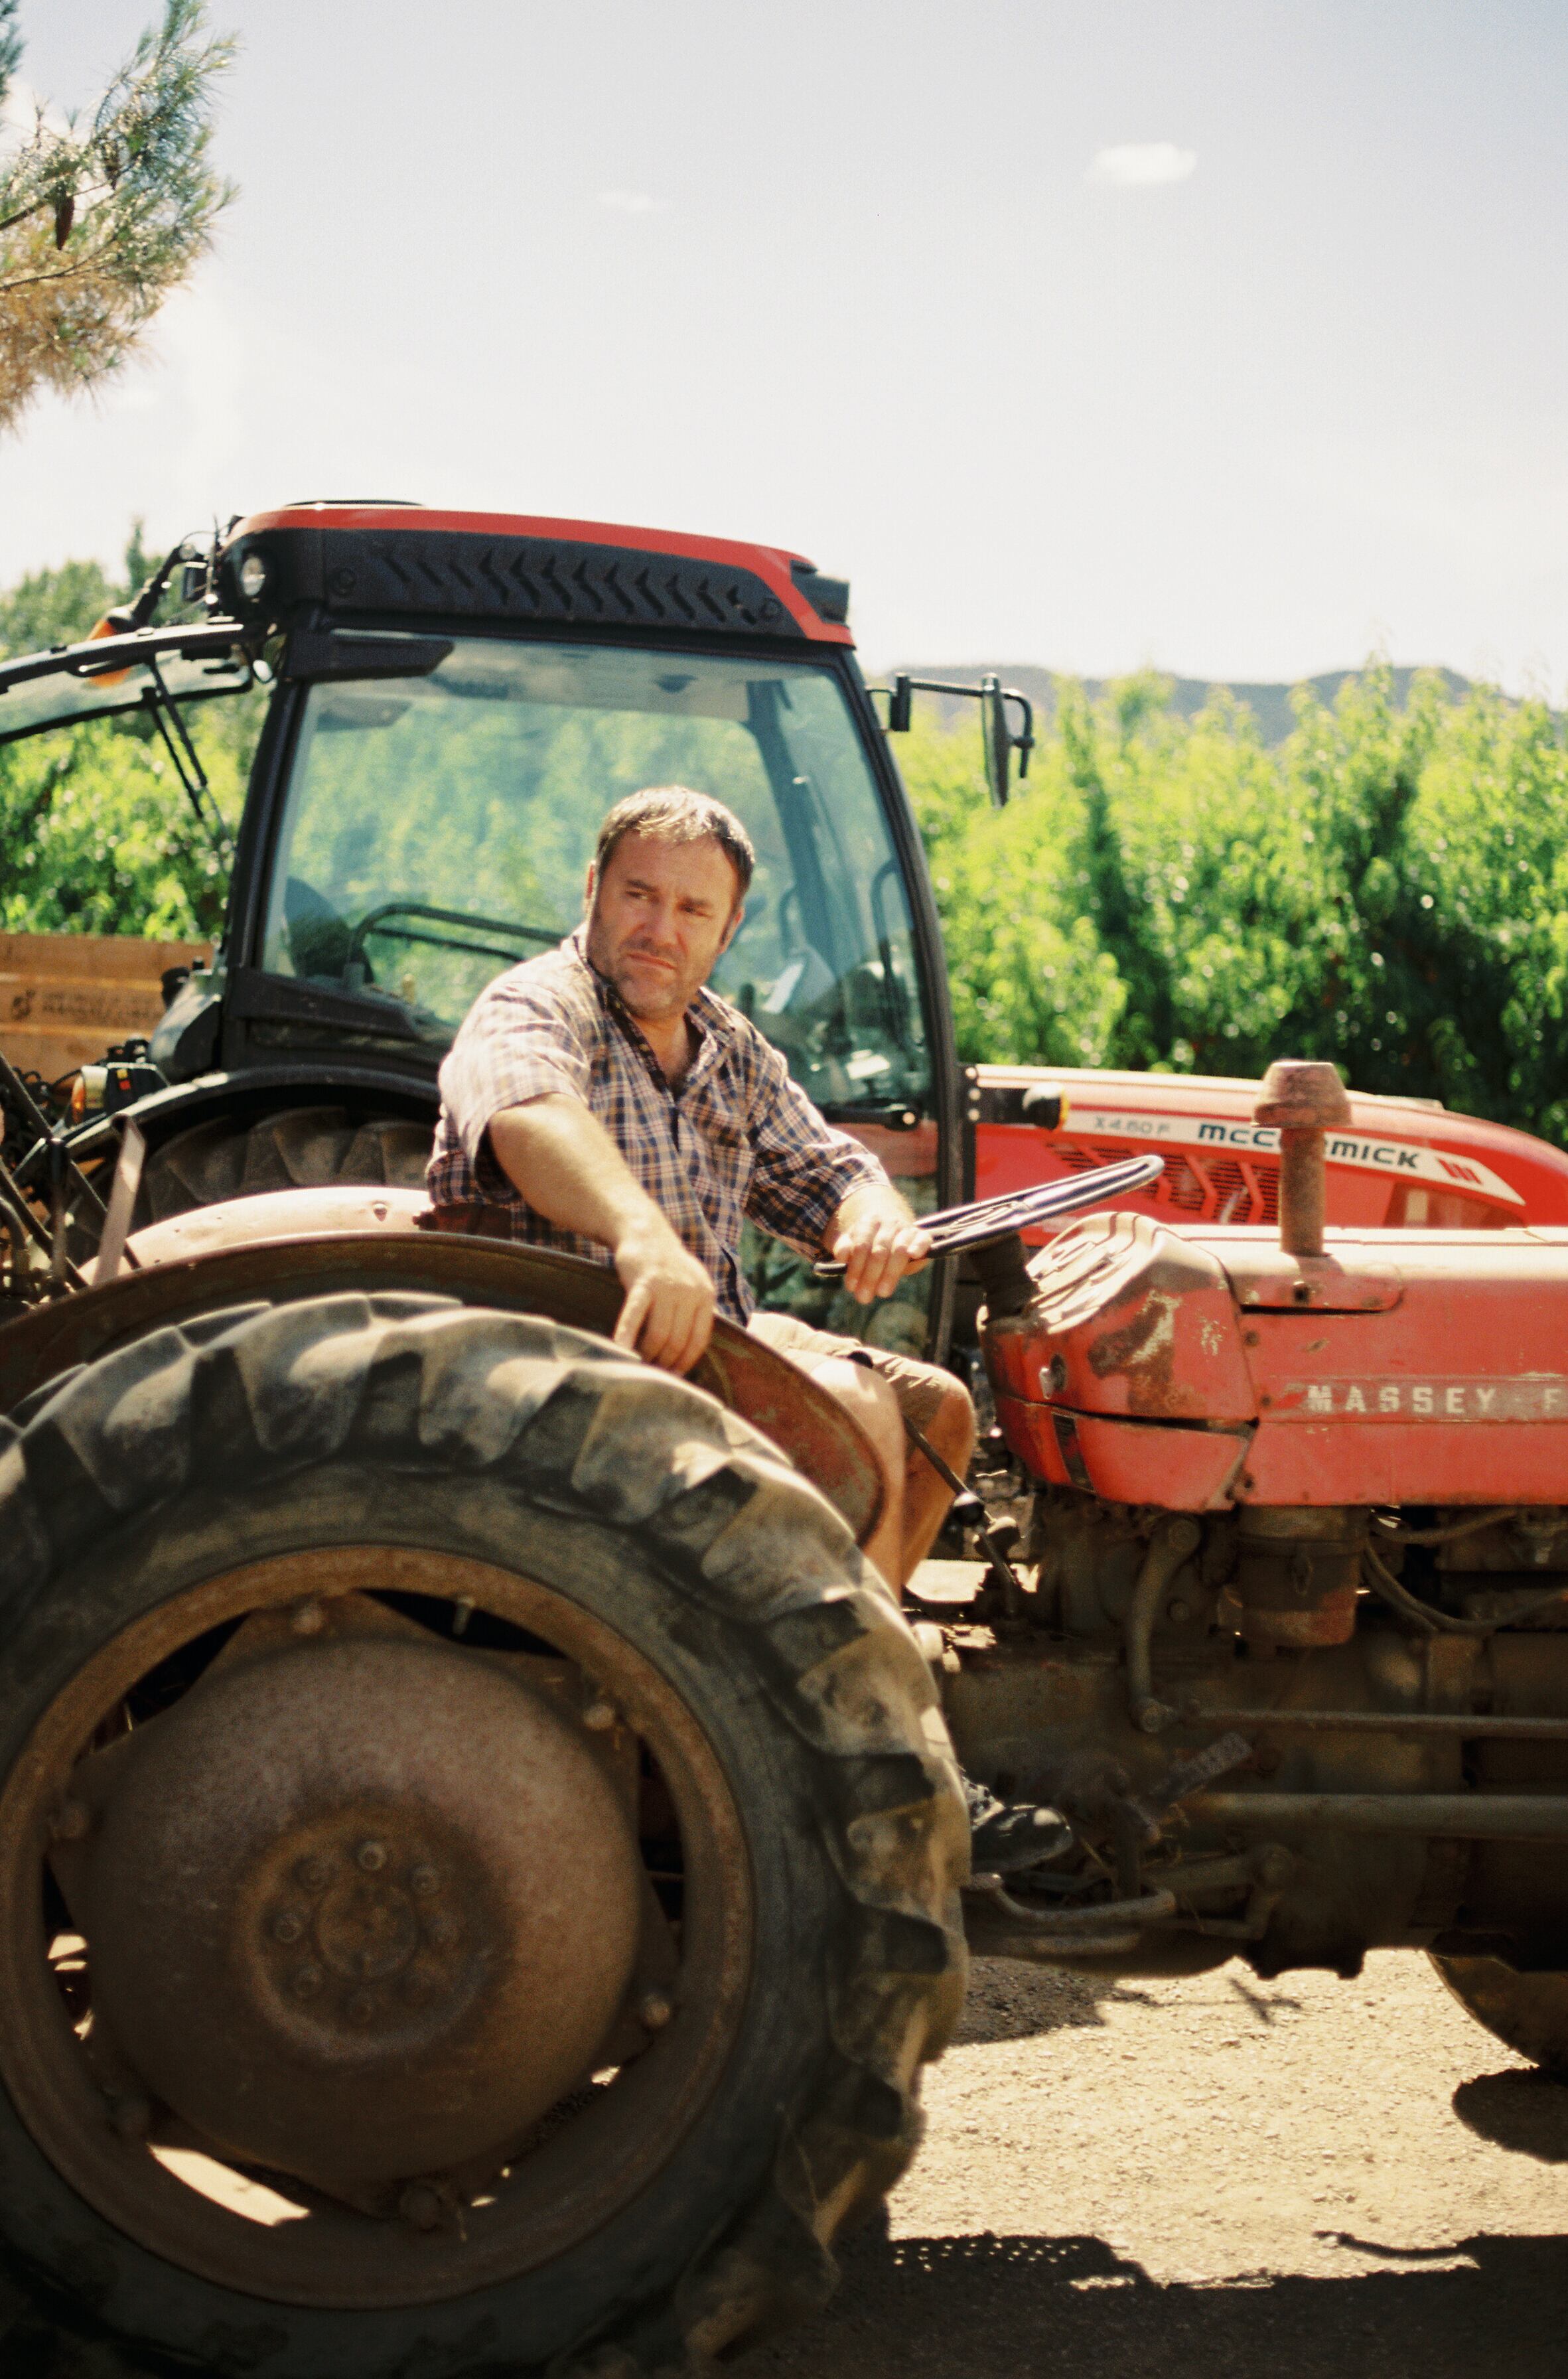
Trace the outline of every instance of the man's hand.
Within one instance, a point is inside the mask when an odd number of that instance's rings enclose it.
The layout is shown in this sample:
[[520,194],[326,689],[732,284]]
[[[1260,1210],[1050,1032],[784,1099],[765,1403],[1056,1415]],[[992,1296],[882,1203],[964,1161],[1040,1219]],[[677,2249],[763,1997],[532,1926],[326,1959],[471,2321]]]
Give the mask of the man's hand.
[[871,1184],[850,1194],[838,1210],[829,1235],[828,1253],[845,1264],[845,1285],[850,1295],[862,1305],[890,1295],[905,1276],[922,1266],[931,1252],[930,1238],[919,1226],[904,1200],[889,1188]]
[[691,1371],[706,1350],[711,1335],[716,1302],[716,1284],[657,1211],[650,1207],[647,1216],[638,1218],[614,1241],[613,1263],[627,1293],[614,1334],[614,1343],[680,1376]]

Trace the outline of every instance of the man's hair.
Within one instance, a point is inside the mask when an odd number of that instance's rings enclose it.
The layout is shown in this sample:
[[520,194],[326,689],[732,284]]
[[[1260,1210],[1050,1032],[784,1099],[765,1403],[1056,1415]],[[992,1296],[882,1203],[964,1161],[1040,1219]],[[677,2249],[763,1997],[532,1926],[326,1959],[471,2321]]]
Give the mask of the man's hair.
[[745,897],[755,865],[754,849],[742,824],[731,810],[712,797],[678,785],[643,789],[622,798],[609,812],[600,827],[595,855],[596,879],[600,881],[616,849],[627,836],[636,834],[665,843],[684,844],[710,838],[716,840],[734,869],[737,879],[737,902]]

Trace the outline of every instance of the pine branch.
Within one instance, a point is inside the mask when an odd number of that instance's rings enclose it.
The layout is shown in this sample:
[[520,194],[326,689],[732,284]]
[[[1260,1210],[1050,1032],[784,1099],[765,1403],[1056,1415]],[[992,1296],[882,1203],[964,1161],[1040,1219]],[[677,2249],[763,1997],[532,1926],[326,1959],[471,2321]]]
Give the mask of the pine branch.
[[[210,165],[214,87],[235,55],[233,39],[207,37],[205,0],[166,0],[161,24],[148,30],[86,120],[75,115],[57,130],[39,112],[29,139],[0,169],[0,432],[14,427],[29,403],[46,388],[67,393],[98,385],[127,361],[154,314],[211,244],[216,219],[235,194]],[[15,28],[18,0],[0,0],[0,91],[20,52]]]

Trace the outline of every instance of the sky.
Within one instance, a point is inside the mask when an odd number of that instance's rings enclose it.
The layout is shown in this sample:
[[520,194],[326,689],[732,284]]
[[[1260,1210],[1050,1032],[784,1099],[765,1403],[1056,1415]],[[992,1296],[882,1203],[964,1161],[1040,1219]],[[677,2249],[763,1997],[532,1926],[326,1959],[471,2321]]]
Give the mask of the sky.
[[[1019,661],[1103,676],[1150,663],[1200,679],[1291,679],[1384,653],[1568,695],[1568,10],[1560,0],[211,0],[243,48],[222,100],[216,157],[240,192],[190,285],[160,316],[145,358],[92,402],[42,402],[0,451],[0,581],[77,554],[117,555],[133,513],[158,542],[237,512],[319,495],[392,495],[440,504],[643,524],[785,544],[853,583],[852,618],[867,663]],[[154,12],[158,0],[23,0],[24,78],[63,107],[88,103]]]

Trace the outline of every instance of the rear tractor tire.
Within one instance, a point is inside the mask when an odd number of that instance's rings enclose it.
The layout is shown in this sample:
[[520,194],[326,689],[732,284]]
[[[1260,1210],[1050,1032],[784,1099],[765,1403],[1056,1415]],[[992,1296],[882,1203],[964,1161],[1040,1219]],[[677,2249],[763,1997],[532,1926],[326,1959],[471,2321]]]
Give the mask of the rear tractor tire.
[[964,1990],[965,1812],[926,1662],[837,1515],[766,1442],[711,1398],[576,1331],[437,1298],[384,1294],[235,1309],[148,1335],[78,1373],[0,1437],[0,2256],[30,2303],[14,2336],[94,2373],[187,2370],[224,2379],[510,2379],[533,2372],[626,2379],[704,2361],[823,2301],[834,2280],[833,2237],[884,2197],[916,2147],[920,2068],[949,2037]]
[[356,1118],[341,1107],[311,1105],[248,1119],[225,1114],[175,1134],[148,1155],[136,1214],[139,1226],[242,1196],[285,1190],[356,1183],[421,1189],[431,1150],[431,1128],[413,1118],[383,1116]]
[[1444,1983],[1468,2013],[1504,2044],[1549,2073],[1568,2080],[1568,1972],[1519,1973],[1494,1958],[1432,1954],[1430,1959]]

